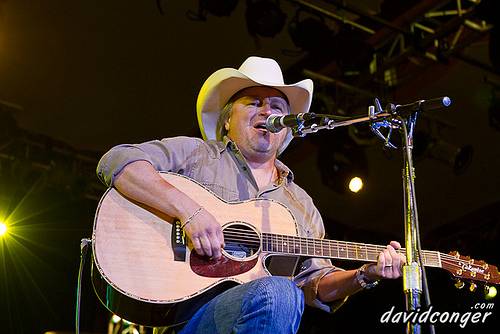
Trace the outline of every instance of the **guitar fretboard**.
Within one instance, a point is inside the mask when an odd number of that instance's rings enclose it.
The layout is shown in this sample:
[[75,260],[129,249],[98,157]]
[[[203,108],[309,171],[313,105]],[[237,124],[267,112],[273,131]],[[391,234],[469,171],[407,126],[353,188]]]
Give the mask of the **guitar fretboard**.
[[[325,239],[317,239],[285,235],[262,233],[262,249],[264,252],[314,257],[372,262],[376,262],[378,254],[385,249],[385,246],[333,240]],[[422,251],[422,258],[424,266],[441,267],[441,257],[439,252],[435,251]],[[406,252],[403,247],[399,252]]]

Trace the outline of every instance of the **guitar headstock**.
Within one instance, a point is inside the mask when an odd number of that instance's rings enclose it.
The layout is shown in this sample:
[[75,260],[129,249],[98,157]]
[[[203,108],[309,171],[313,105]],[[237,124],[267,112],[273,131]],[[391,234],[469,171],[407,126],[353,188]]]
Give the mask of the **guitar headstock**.
[[450,272],[457,280],[456,288],[462,288],[464,283],[460,280],[472,281],[471,290],[473,291],[476,287],[475,283],[484,284],[482,285],[500,284],[500,275],[496,266],[490,265],[483,261],[478,261],[462,255],[455,251],[442,256],[442,267]]

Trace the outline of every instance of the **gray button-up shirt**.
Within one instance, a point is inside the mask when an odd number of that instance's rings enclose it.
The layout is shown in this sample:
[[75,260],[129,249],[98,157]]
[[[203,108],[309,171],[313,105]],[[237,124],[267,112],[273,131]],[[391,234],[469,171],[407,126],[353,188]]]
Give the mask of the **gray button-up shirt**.
[[[132,145],[126,144],[114,147],[103,156],[98,165],[97,172],[98,176],[108,187],[112,187],[115,179],[119,176],[125,166],[132,162],[141,160],[148,161],[158,171],[166,171],[181,174],[195,180],[228,202],[242,201],[254,198],[262,198],[275,200],[285,205],[294,215],[297,223],[298,237],[323,238],[325,233],[322,219],[310,196],[301,188],[293,182],[293,175],[289,168],[277,159],[275,163],[279,177],[277,181],[259,189],[251,171],[236,145],[226,137],[223,142],[210,141],[206,142],[198,138],[182,137],[174,137],[161,140]],[[292,279],[303,290],[307,304],[332,312],[340,306],[344,300],[327,304],[322,303],[317,296],[318,283],[323,276],[336,270],[343,270],[333,266],[329,260],[319,259],[311,259],[304,262],[300,273]]]

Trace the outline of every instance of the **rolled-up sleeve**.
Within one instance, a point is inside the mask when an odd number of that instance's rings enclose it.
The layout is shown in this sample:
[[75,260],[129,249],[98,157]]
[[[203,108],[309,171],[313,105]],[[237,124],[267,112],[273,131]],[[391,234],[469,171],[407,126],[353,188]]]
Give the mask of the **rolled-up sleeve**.
[[[318,289],[321,279],[325,276],[336,271],[342,271],[344,270],[333,265],[329,259],[316,258],[312,258],[303,262],[298,275],[294,277],[294,281],[297,285],[304,293],[306,304],[323,310],[327,312],[333,313],[344,303],[347,298],[327,303],[322,302],[318,296]],[[312,202],[311,197],[301,198],[302,210],[310,214],[305,215],[302,221],[303,229],[307,237],[318,239],[323,239],[325,235],[323,221],[319,212]],[[296,211],[296,217],[301,216]]]
[[100,160],[97,167],[97,174],[99,178],[106,186],[110,187],[113,185],[114,181],[120,174],[125,166],[135,161],[144,160],[149,162],[149,158],[146,152],[137,145],[132,145],[126,144],[113,147]]
[[318,296],[318,288],[320,280],[326,275],[336,271],[343,271],[343,269],[333,266],[329,260],[316,258],[305,260],[301,267],[302,271],[294,278],[294,281],[297,285],[304,293],[306,304],[323,310],[330,313],[335,312],[347,299],[347,298],[327,303],[321,301]]
[[196,152],[204,144],[203,140],[197,138],[179,137],[174,137],[161,140],[156,140],[138,144],[125,144],[116,146],[109,150],[100,160],[97,167],[97,174],[100,180],[109,187],[113,186],[114,182],[128,164],[137,161],[148,161],[158,171],[168,171],[177,172],[181,169],[192,168],[196,162]]

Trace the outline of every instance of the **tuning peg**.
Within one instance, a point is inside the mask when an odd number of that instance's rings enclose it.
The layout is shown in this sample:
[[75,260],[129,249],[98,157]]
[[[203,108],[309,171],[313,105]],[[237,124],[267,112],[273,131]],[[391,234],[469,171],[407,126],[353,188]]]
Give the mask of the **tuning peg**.
[[462,289],[464,286],[466,284],[459,279],[457,279],[455,285],[456,288],[458,289]]
[[473,292],[476,290],[477,286],[476,284],[472,282],[470,287],[470,291]]

